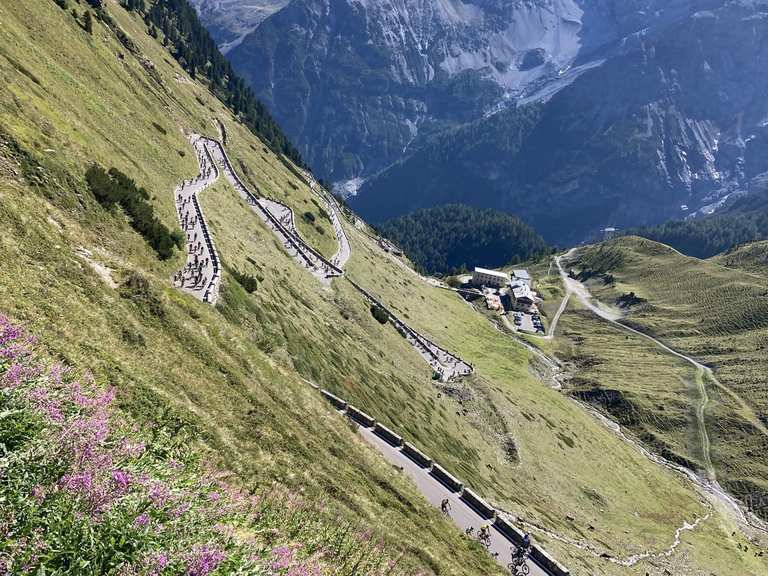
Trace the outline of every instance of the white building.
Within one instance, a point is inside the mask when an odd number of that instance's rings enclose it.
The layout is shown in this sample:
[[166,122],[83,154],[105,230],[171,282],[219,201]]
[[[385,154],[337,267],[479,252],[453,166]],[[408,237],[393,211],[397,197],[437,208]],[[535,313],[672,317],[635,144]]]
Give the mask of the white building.
[[536,297],[527,284],[519,284],[512,287],[511,292],[511,297],[514,310],[529,313],[534,311],[537,299]]
[[619,233],[618,229],[614,227],[608,227],[601,230],[603,240],[610,240],[617,237]]
[[473,272],[472,277],[472,284],[476,286],[484,286],[498,288],[504,288],[510,281],[510,276],[505,273],[487,269],[476,267]]
[[511,284],[524,284],[531,288],[533,287],[531,277],[527,270],[518,269],[513,271]]

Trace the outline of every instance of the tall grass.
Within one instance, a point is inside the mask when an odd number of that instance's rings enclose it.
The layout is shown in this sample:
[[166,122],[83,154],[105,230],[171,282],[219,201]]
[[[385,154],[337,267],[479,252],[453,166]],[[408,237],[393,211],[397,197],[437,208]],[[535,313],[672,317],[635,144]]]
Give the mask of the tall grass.
[[294,576],[332,574],[396,574],[397,564],[367,533],[328,515],[291,492],[276,486],[246,491],[228,482],[222,473],[205,465],[186,438],[161,427],[138,427],[114,407],[115,389],[103,389],[90,377],[61,364],[45,362],[36,349],[36,340],[0,315],[0,445],[3,449],[0,473],[0,574],[105,574],[132,575],[284,574]]

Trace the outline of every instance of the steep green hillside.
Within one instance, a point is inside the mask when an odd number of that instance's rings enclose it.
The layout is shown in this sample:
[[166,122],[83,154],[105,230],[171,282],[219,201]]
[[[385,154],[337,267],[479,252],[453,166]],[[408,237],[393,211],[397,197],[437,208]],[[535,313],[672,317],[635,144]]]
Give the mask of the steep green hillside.
[[711,261],[720,265],[765,276],[768,275],[768,241],[760,241],[737,246],[718,255],[712,258]]
[[[765,381],[766,363],[764,352],[768,336],[768,281],[761,277],[682,255],[670,248],[648,240],[630,237],[579,250],[572,266],[580,271],[582,277],[590,277],[594,294],[608,303],[628,302],[626,322],[703,362],[713,369],[717,382],[704,374],[704,382],[710,401],[704,414],[711,442],[712,458],[720,483],[746,501],[759,502],[768,495],[768,467],[763,455],[768,447],[768,388]],[[644,409],[647,419],[671,420],[666,428],[684,431],[687,410],[682,406],[669,411],[670,404],[665,403],[660,409]],[[625,380],[631,394],[646,395],[645,404],[651,399],[637,380]],[[682,401],[686,398],[684,379],[676,386],[673,378],[668,389]],[[767,516],[764,507],[759,513]]]
[[[402,433],[500,507],[518,516],[540,542],[577,575],[642,575],[660,565],[680,573],[761,574],[766,562],[735,547],[745,539],[732,517],[707,502],[685,478],[655,464],[571,400],[538,380],[529,370],[530,353],[502,335],[453,293],[427,284],[404,263],[390,257],[348,219],[343,222],[353,248],[346,274],[382,299],[407,322],[476,366],[474,376],[442,386],[412,347],[390,325],[380,325],[351,283],[342,277],[325,286],[300,267],[223,178],[201,194],[200,201],[225,267],[218,306],[212,307],[172,287],[171,277],[185,262],[179,251],[162,261],[117,206],[106,210],[87,187],[84,174],[93,163],[117,168],[146,190],[155,216],[171,230],[177,228],[173,192],[177,183],[197,176],[198,166],[186,136],[194,132],[216,136],[220,120],[227,129],[227,152],[243,178],[255,188],[292,206],[297,215],[312,210],[324,232],[308,239],[335,249],[330,223],[321,218],[311,188],[215,98],[200,79],[191,79],[148,31],[143,19],[110,2],[106,9],[136,49],[130,51],[114,31],[94,17],[91,35],[81,26],[84,5],[72,3],[79,20],[50,0],[0,1],[0,78],[5,88],[0,94],[0,302],[4,312],[39,337],[45,354],[93,373],[97,385],[115,387],[117,408],[138,423],[186,437],[203,459],[227,471],[231,484],[256,493],[277,484],[311,505],[325,504],[315,520],[330,531],[347,521],[356,529],[369,528],[402,574],[501,574],[493,560],[430,507],[404,475],[386,464],[305,382],[309,379],[342,395]],[[230,268],[258,280],[253,293],[242,288]],[[666,556],[679,527],[707,518],[681,535],[681,544]],[[646,553],[655,556],[635,561],[628,557]]]
[[548,251],[546,243],[536,232],[517,218],[494,210],[481,210],[462,205],[448,205],[419,211],[386,222],[377,228],[382,234],[400,246],[417,266],[428,273],[452,273],[475,265],[494,268],[511,263],[516,263],[542,255]]
[[114,389],[101,389],[87,374],[47,359],[37,349],[32,336],[0,315],[0,408],[0,436],[3,448],[3,475],[0,485],[3,525],[0,534],[0,567],[6,575],[53,572],[60,574],[185,574],[233,573],[266,574],[280,568],[295,573],[390,573],[391,561],[368,537],[343,521],[331,528],[318,507],[303,500],[301,496],[276,486],[245,491],[226,481],[227,474],[204,463],[190,445],[190,438],[178,425],[140,425],[114,406]]
[[[332,295],[315,286],[313,298],[336,310],[321,321],[305,315],[312,304],[290,294],[313,280],[297,271],[266,230],[249,217],[243,230],[221,221],[241,239],[261,238],[263,269],[243,268],[269,277],[251,299],[229,276],[224,278],[225,301],[220,312],[171,288],[169,278],[182,264],[181,254],[162,262],[118,210],[106,211],[96,202],[85,183],[85,170],[95,161],[106,167],[116,166],[150,191],[155,212],[167,226],[177,228],[172,190],[177,183],[198,174],[197,164],[182,131],[216,134],[215,118],[222,119],[231,133],[229,148],[233,157],[248,158],[254,182],[265,192],[297,207],[314,206],[308,187],[294,177],[268,148],[237,122],[201,83],[191,81],[159,43],[146,34],[145,23],[110,2],[108,11],[137,48],[133,54],[96,18],[89,35],[70,14],[49,0],[0,3],[0,75],[4,89],[0,95],[0,225],[5,231],[0,242],[0,300],[4,312],[27,325],[53,357],[92,371],[98,383],[116,387],[118,406],[140,422],[162,425],[193,437],[210,460],[234,472],[234,483],[250,490],[279,483],[313,503],[325,502],[324,525],[337,524],[339,516],[385,540],[403,574],[420,570],[460,575],[468,566],[473,572],[495,574],[492,561],[467,543],[359,440],[299,378],[291,352],[307,377],[324,365],[331,374],[325,384],[364,377],[353,357],[366,349],[338,321],[342,314]],[[136,274],[148,281],[148,290],[135,291],[126,280]],[[316,337],[331,319],[338,325],[327,342]],[[392,367],[372,381],[399,382]],[[69,3],[81,16],[86,6]],[[313,346],[327,356],[312,355]]]

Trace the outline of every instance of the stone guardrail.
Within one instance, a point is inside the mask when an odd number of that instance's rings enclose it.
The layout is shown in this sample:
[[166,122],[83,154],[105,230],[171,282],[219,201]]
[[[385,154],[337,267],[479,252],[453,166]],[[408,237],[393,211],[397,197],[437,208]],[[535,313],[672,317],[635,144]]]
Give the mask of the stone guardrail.
[[519,529],[507,520],[497,515],[497,516],[494,522],[494,527],[509,540],[518,547],[523,541],[525,533]]
[[423,468],[432,470],[431,469],[433,465],[433,460],[425,455],[424,453],[419,450],[412,444],[408,442],[404,442],[402,452],[410,459]]
[[[406,338],[410,336],[429,357],[438,365],[441,370],[450,369],[453,376],[464,376],[470,374],[474,371],[474,367],[453,354],[446,351],[410,327],[400,319],[384,304],[365,289],[347,276],[347,279],[353,287],[357,289],[364,297],[384,311],[395,328]],[[444,379],[450,380],[452,377],[441,372]],[[456,369],[451,369],[451,365],[456,366],[463,366],[466,368]]]
[[[380,424],[371,416],[356,408],[334,394],[307,381],[325,397],[333,406],[352,420],[367,428],[373,428],[374,432],[389,443],[399,447],[402,453],[428,472],[449,489],[459,494],[461,499],[483,519],[493,520],[493,527],[516,547],[523,542],[524,533],[508,520],[504,518],[489,504],[455,477],[409,442],[403,442],[402,437]],[[529,554],[530,559],[553,576],[570,576],[570,571],[558,562],[538,545],[532,545]]]
[[464,490],[464,485],[456,478],[441,466],[435,463],[432,465],[431,475],[434,477],[453,492],[460,493]]
[[568,569],[563,566],[537,545],[533,545],[529,553],[529,557],[540,566],[555,576],[569,576],[570,573]]
[[351,419],[360,424],[368,428],[374,427],[376,423],[374,418],[351,405],[347,404],[347,416]]
[[336,396],[325,389],[321,389],[321,394],[335,407],[340,410],[346,410],[348,405],[347,402]]
[[234,166],[229,158],[225,148],[218,140],[206,137],[206,140],[215,144],[219,149],[230,173],[232,177],[253,202],[278,230],[284,235],[297,251],[302,252],[308,252],[334,273],[339,276],[344,274],[343,270],[339,268],[323,257],[319,252],[309,245],[299,236],[284,226],[275,215],[273,215],[245,185],[235,170]]
[[[218,287],[221,277],[221,263],[218,252],[213,242],[205,219],[201,219],[201,227],[205,237],[209,245],[209,249],[213,271],[212,279],[203,297],[204,301],[208,303],[215,303]],[[216,181],[220,176],[220,172],[213,158],[204,145],[204,149],[212,168],[216,175]],[[198,203],[197,195],[193,195],[193,202],[202,216],[202,210]]]
[[211,238],[202,210],[195,194],[191,196],[192,203],[199,220],[204,240],[207,246],[210,255],[213,272],[212,278],[209,282],[203,297],[203,302],[210,303],[221,275],[219,257]]
[[469,488],[464,488],[461,499],[477,512],[479,515],[488,520],[495,519],[498,512],[484,500]]
[[379,436],[390,444],[396,447],[402,447],[404,442],[401,437],[385,426],[377,422],[374,427],[374,433]]

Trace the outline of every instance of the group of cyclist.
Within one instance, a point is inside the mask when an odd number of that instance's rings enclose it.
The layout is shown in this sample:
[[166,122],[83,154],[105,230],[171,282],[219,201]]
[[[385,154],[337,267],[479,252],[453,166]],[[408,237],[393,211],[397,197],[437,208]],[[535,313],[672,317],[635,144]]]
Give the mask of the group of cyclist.
[[[530,534],[526,533],[523,538],[520,546],[512,546],[512,561],[507,567],[515,574],[521,573],[528,574],[528,567],[526,562],[531,546],[531,539]],[[486,523],[481,526],[478,532],[477,537],[478,541],[487,547],[491,546],[491,525]],[[441,510],[444,515],[449,516],[451,509],[450,501],[446,498],[441,503]],[[468,537],[474,536],[474,527],[469,527],[465,532]]]

